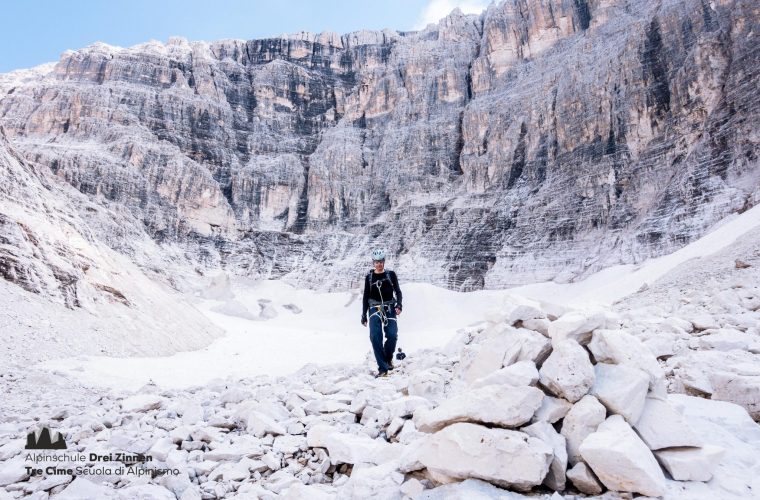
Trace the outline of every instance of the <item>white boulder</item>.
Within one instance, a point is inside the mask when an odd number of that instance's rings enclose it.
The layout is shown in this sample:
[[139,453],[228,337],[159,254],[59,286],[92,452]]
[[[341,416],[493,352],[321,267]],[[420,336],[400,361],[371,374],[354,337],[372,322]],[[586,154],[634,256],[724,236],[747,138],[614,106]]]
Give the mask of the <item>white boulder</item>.
[[492,424],[507,427],[516,427],[528,422],[540,406],[544,395],[542,391],[534,387],[519,387],[491,385],[463,393],[456,397],[446,400],[437,407],[431,410],[421,409],[414,414],[414,422],[417,428],[424,432],[433,432],[455,422],[476,422]]
[[282,500],[330,500],[335,498],[337,490],[333,486],[322,484],[315,484],[305,485],[299,482],[295,482],[285,490],[281,492],[278,498]]
[[523,322],[527,320],[536,319],[541,319],[546,318],[546,314],[538,308],[527,304],[520,304],[513,308],[509,313],[507,321],[510,325],[513,325],[519,321]]
[[760,368],[756,365],[749,370],[743,369],[737,369],[730,371],[717,370],[709,374],[710,382],[713,388],[712,395],[712,399],[732,402],[740,405],[746,408],[751,417],[757,421],[760,420]]
[[285,469],[283,469],[275,472],[267,478],[263,485],[267,489],[278,494],[292,486],[298,484],[303,484],[295,476]]
[[430,408],[432,405],[430,401],[423,397],[417,396],[406,396],[390,401],[384,404],[384,408],[389,414],[390,420],[399,417],[411,417],[418,408]]
[[310,447],[319,447],[323,448],[326,447],[327,437],[331,434],[338,431],[334,427],[326,424],[317,424],[307,430],[307,445]]
[[61,492],[54,499],[66,500],[99,499],[112,499],[119,498],[118,492],[113,489],[103,485],[92,482],[82,477],[77,477]]
[[565,437],[567,442],[568,458],[569,463],[574,464],[578,463],[581,459],[579,449],[581,444],[587,436],[596,431],[597,427],[606,419],[606,408],[593,396],[587,395],[577,402],[572,407],[564,418],[561,430],[561,434]]
[[0,464],[0,486],[4,486],[25,480],[30,476],[26,471],[25,466],[26,464],[22,455],[10,460],[4,462]]
[[157,459],[163,462],[165,462],[169,453],[177,450],[176,444],[174,442],[170,437],[162,438],[156,441],[153,445],[148,452],[148,454]]
[[578,462],[576,465],[567,471],[566,476],[579,491],[588,495],[598,495],[602,493],[603,487],[591,470],[584,462]]
[[552,424],[565,417],[573,405],[566,400],[549,396],[545,396],[540,407],[535,413],[532,421],[545,421]]
[[549,328],[551,321],[545,318],[539,319],[528,319],[523,321],[522,324],[523,328],[535,331],[541,334],[546,337],[549,337]]
[[582,344],[588,343],[591,338],[591,332],[596,329],[604,327],[605,323],[605,316],[603,312],[592,312],[572,311],[563,315],[549,325],[548,332],[549,336],[554,344],[570,339]]
[[650,397],[645,399],[645,403],[642,414],[634,426],[639,435],[651,450],[657,450],[674,447],[698,447],[702,445],[702,441],[689,425],[684,417],[666,400]]
[[376,440],[364,435],[357,435],[338,432],[334,432],[326,436],[325,443],[330,459],[333,464],[343,463],[356,464],[368,463],[377,464],[382,463],[387,460],[390,452],[391,445],[383,440]]
[[400,492],[406,496],[411,498],[415,498],[422,494],[424,490],[424,486],[418,479],[412,478],[403,483],[400,488]]
[[344,411],[350,411],[351,407],[347,404],[335,400],[327,399],[313,399],[302,406],[307,415],[319,415],[323,413],[332,413]]
[[462,377],[467,383],[471,383],[477,379],[484,377],[493,372],[501,368],[504,364],[504,357],[508,347],[512,345],[513,341],[508,334],[508,329],[500,329],[489,338],[478,344],[466,346],[465,350],[469,351],[470,356],[462,356]]
[[416,372],[411,375],[407,389],[410,396],[419,396],[434,401],[439,399],[444,394],[445,381],[443,376],[434,369],[428,369],[420,372]]
[[276,452],[284,454],[294,454],[301,449],[306,449],[307,447],[305,437],[300,435],[282,435],[277,437],[276,436],[272,445],[272,449]]
[[545,485],[557,491],[565,490],[567,462],[567,456],[566,439],[554,429],[552,425],[546,422],[537,422],[520,429],[525,433],[541,440],[553,448],[553,457],[549,471],[544,481]]
[[650,376],[649,390],[663,392],[665,375],[653,353],[645,346],[641,340],[622,330],[596,330],[593,334],[592,339],[588,346],[597,362],[631,366],[640,369]]
[[700,448],[672,448],[654,452],[658,460],[668,472],[674,480],[683,481],[708,481],[712,478],[713,472],[725,453],[725,449],[714,445],[707,445]]
[[5,461],[11,458],[20,453],[24,450],[25,445],[25,441],[21,439],[13,440],[6,443],[0,447],[0,461]]
[[539,375],[535,365],[532,361],[520,361],[518,362],[493,372],[485,377],[475,380],[472,384],[473,388],[483,387],[487,385],[496,385],[525,386],[534,385],[538,381]]
[[621,415],[612,415],[600,425],[597,430],[586,438],[580,446],[580,453],[583,459],[607,488],[616,491],[631,492],[649,496],[662,496],[665,490],[665,477],[653,454]]
[[553,449],[541,440],[521,432],[495,428],[491,429],[479,425],[467,423],[455,423],[438,432],[427,437],[420,451],[419,460],[426,466],[428,470],[446,477],[458,479],[479,478],[501,486],[522,490],[527,490],[542,483],[549,470],[553,455]]
[[566,340],[555,344],[552,353],[544,363],[539,373],[541,384],[557,397],[561,397],[571,402],[576,402],[586,395],[594,382],[594,369],[587,352],[575,340]]
[[287,431],[284,427],[269,416],[263,413],[256,411],[252,411],[247,418],[247,431],[257,437],[261,437],[266,434],[283,435],[287,433]]
[[537,365],[539,365],[544,362],[551,352],[551,342],[543,335],[533,330],[525,328],[510,329],[509,332],[512,343],[505,353],[504,360],[504,366],[523,361],[530,361]]
[[[137,484],[117,490],[120,496],[120,499],[128,500],[129,499],[152,500],[176,500],[176,496],[171,491],[164,487],[152,484]],[[88,497],[80,497],[82,500]]]
[[121,408],[123,412],[146,412],[155,409],[161,408],[165,401],[165,398],[152,394],[139,394],[123,399],[121,402]]
[[624,365],[618,365],[599,363],[594,367],[595,379],[591,392],[611,413],[620,414],[631,424],[636,424],[643,410],[649,386],[649,375],[636,368]]
[[401,499],[399,489],[405,477],[395,470],[395,462],[374,466],[354,467],[350,476],[342,487],[338,489],[337,494],[334,498],[338,500],[369,499]]

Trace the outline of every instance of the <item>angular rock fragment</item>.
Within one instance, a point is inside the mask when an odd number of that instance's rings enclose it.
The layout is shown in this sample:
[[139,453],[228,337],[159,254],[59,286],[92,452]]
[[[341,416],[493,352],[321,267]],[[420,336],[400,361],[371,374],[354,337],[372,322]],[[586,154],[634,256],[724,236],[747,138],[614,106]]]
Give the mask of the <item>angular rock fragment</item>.
[[553,458],[552,447],[538,439],[521,432],[495,428],[491,429],[471,423],[455,423],[438,432],[427,437],[419,456],[419,461],[429,469],[450,478],[461,479],[476,478],[485,480],[501,486],[521,490],[527,490],[542,483],[548,472]]
[[583,461],[588,464],[599,479],[607,488],[616,491],[632,492],[650,496],[661,496],[665,490],[665,477],[652,452],[620,415],[612,415],[584,440],[579,449]]
[[594,382],[594,368],[585,349],[573,340],[566,340],[555,344],[552,352],[539,371],[541,384],[553,394],[574,403],[587,394]]
[[515,387],[503,385],[491,385],[465,392],[453,398],[446,400],[437,407],[430,410],[421,409],[413,415],[416,428],[424,432],[433,432],[453,423],[458,422],[475,422],[492,424],[507,427],[517,427],[530,421],[536,411],[540,406],[544,395],[542,391],[534,387]]

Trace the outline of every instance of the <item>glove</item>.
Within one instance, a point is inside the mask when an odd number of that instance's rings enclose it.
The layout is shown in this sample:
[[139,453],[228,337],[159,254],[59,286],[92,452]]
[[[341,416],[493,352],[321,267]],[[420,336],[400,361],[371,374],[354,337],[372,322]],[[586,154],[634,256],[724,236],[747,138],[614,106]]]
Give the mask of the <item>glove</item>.
[[367,324],[367,320],[365,316],[363,315],[362,314],[361,321],[362,326],[366,326]]

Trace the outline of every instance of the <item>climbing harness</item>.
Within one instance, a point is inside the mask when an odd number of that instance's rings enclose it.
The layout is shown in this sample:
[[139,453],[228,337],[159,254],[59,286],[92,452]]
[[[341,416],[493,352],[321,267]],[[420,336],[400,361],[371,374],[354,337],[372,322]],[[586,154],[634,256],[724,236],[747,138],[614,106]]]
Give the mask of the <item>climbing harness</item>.
[[[373,316],[378,315],[381,321],[383,337],[385,335],[385,327],[388,325],[388,321],[397,321],[397,318],[389,318],[390,308],[395,307],[396,301],[392,300],[385,302],[382,296],[381,285],[382,281],[387,280],[392,284],[387,269],[384,273],[384,278],[375,281],[374,284],[378,289],[378,293],[381,299],[380,302],[370,299],[370,309],[375,309],[375,312],[369,315],[370,321]],[[371,278],[372,272],[369,272],[368,277],[371,283]]]

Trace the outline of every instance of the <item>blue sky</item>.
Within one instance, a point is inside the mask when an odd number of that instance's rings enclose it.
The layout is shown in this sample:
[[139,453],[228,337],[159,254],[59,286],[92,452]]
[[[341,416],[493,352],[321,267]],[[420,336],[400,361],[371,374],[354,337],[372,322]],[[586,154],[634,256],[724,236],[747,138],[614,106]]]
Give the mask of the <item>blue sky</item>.
[[226,38],[252,39],[305,30],[314,32],[329,31],[344,33],[361,29],[383,29],[408,30],[417,29],[444,16],[458,5],[466,13],[481,11],[486,6],[485,0],[384,0],[380,1],[306,0],[255,1],[251,0],[96,0],[6,0],[2,6],[2,27],[0,31],[0,73],[58,60],[60,53],[66,50],[84,47],[98,41],[125,47],[151,40],[165,41],[171,36],[182,36],[191,40],[214,40]]

